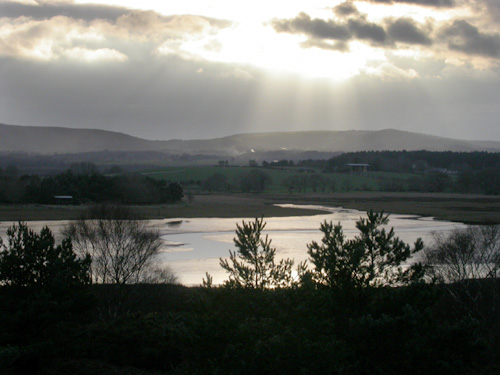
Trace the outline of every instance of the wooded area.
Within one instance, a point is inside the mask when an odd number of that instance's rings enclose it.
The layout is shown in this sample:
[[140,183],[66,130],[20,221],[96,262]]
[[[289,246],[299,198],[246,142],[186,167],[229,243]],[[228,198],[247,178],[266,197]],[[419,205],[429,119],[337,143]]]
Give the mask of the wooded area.
[[28,203],[51,204],[73,204],[110,202],[126,204],[147,204],[170,203],[180,201],[183,196],[183,188],[177,183],[170,183],[137,174],[124,174],[113,176],[102,175],[93,169],[84,171],[74,172],[70,170],[54,176],[41,177],[36,175],[28,175],[18,176],[16,168],[7,168],[5,172],[0,170],[0,203]]

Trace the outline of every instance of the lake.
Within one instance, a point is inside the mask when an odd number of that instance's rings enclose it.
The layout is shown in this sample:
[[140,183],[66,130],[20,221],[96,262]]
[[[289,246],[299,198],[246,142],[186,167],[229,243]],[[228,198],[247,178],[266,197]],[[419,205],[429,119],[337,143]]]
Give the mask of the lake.
[[[200,284],[207,271],[212,275],[215,283],[219,283],[227,278],[227,274],[219,265],[219,257],[228,257],[229,249],[234,250],[233,239],[235,235],[236,223],[241,223],[240,219],[224,219],[200,218],[196,219],[180,219],[161,222],[166,224],[162,229],[165,245],[157,261],[169,265],[178,276],[181,283],[188,285],[196,285]],[[365,216],[364,212],[336,207],[314,206],[302,206],[292,205],[296,207],[325,210],[325,214],[309,216],[265,218],[267,224],[264,232],[272,241],[272,246],[276,247],[277,258],[293,258],[298,263],[308,258],[307,251],[307,244],[314,240],[319,242],[323,236],[319,230],[320,224],[324,221],[341,222],[345,235],[349,238],[355,236],[358,232],[355,226],[356,221]],[[422,218],[417,216],[392,214],[388,227],[394,227],[397,236],[406,242],[412,243],[420,236],[426,244],[430,243],[432,238],[432,232],[449,232],[456,228],[463,228],[464,224],[435,220],[431,218]]]
[[[150,225],[159,230],[164,244],[156,259],[158,263],[169,266],[183,285],[200,285],[207,271],[212,275],[215,283],[220,283],[227,278],[227,274],[219,265],[219,258],[229,256],[229,249],[234,250],[233,240],[237,223],[241,223],[241,219],[199,218],[189,219],[180,218],[173,220],[151,220]],[[276,248],[277,259],[286,258],[293,258],[296,264],[307,259],[307,244],[314,240],[319,242],[323,236],[319,230],[320,224],[326,220],[342,224],[346,237],[352,237],[357,234],[355,223],[361,217],[367,216],[365,212],[337,207],[294,205],[283,205],[281,206],[324,210],[323,215],[265,218],[266,228],[264,232],[272,241],[272,246]],[[406,242],[412,243],[420,236],[428,245],[432,238],[432,232],[449,232],[456,228],[463,228],[465,224],[442,221],[410,215],[400,215],[392,214],[388,227],[394,227],[396,235]],[[29,223],[30,228],[39,231],[44,225],[48,225],[60,240],[60,230],[68,223],[64,221],[40,221]],[[1,222],[0,227],[0,235],[5,238],[5,232],[12,222]],[[250,218],[244,221],[255,220]]]

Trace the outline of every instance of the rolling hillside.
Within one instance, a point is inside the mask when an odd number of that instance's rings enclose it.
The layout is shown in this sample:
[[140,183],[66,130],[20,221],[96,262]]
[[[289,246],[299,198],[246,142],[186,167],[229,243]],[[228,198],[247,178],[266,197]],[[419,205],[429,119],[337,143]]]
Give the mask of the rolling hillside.
[[314,131],[241,134],[206,140],[179,140],[151,141],[116,132],[92,129],[79,129],[52,127],[17,126],[0,124],[0,152],[23,152],[43,154],[92,152],[97,151],[162,151],[175,154],[184,153],[199,153],[234,156],[250,152],[261,152],[277,150],[336,152],[379,150],[418,150],[441,151],[500,151],[500,142],[488,141],[467,141],[389,129],[378,131]]

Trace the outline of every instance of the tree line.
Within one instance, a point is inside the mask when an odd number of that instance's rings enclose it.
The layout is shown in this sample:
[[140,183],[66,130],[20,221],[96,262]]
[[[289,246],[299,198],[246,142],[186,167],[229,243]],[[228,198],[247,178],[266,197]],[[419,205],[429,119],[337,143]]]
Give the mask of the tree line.
[[435,170],[431,170],[423,173],[417,174],[405,179],[390,177],[380,178],[378,185],[379,190],[386,191],[405,191],[428,192],[438,192],[461,193],[477,194],[496,195],[500,194],[500,168],[487,168],[476,171],[470,170],[462,170],[455,174]]
[[271,176],[263,170],[256,168],[251,168],[249,171],[241,173],[237,178],[232,181],[226,175],[217,172],[211,175],[201,182],[202,188],[209,192],[221,192],[238,191],[246,193],[261,193],[273,183]]
[[[241,173],[236,179],[231,180],[224,174],[217,172],[212,174],[200,183],[203,190],[210,192],[228,192],[261,193],[276,183],[265,169],[261,168],[252,168],[250,171]],[[335,181],[326,174],[314,173],[296,173],[291,174],[281,181],[280,186],[284,188],[288,193],[303,193],[308,191],[317,192],[327,192],[335,190]]]
[[[276,183],[269,174],[270,169],[286,170],[291,174],[280,182],[280,186],[289,193],[322,192],[360,190],[433,192],[468,193],[494,195],[500,194],[500,153],[476,152],[441,152],[419,151],[369,151],[345,153],[326,160],[282,160],[270,162],[263,161],[260,168],[255,160],[251,161],[252,169],[231,180],[222,173],[215,173],[198,184],[203,189],[210,192],[224,192],[235,191],[260,193]],[[381,176],[364,173],[361,176],[377,178],[375,185],[365,183],[358,187],[347,175],[353,172],[347,164],[369,164],[368,172],[381,172],[404,173],[410,176]],[[340,173],[347,177],[337,178]]]
[[18,176],[15,168],[8,168],[4,171],[0,169],[0,203],[29,203],[48,204],[61,203],[54,197],[65,196],[70,204],[111,202],[127,204],[146,204],[169,203],[180,201],[183,196],[183,188],[177,183],[169,183],[138,174],[123,174],[111,176],[101,175],[91,163],[81,163],[77,166],[54,176],[42,177],[35,175],[28,175]]
[[473,170],[475,171],[487,168],[500,168],[500,153],[496,152],[454,152],[450,151],[440,152],[426,151],[423,150],[419,151],[374,151],[352,152],[342,154],[334,157],[328,160],[327,171],[334,171],[342,170],[349,163],[365,163],[370,164],[370,170],[375,171],[384,171],[404,173],[418,172],[422,172],[430,168],[439,168],[457,171],[466,170]]
[[[500,169],[486,168],[477,171],[467,170],[461,171],[456,174],[451,174],[439,171],[429,171],[418,174],[414,173],[409,177],[375,176],[376,180],[375,185],[361,184],[356,184],[347,173],[342,176],[338,173],[293,173],[283,179],[279,185],[288,193],[297,193],[318,192],[322,193],[338,191],[365,191],[416,192],[438,192],[461,193],[496,195],[500,194]],[[224,174],[216,172],[198,184],[204,190],[210,192],[244,192],[261,193],[276,183],[265,170],[254,169],[249,172],[241,174],[237,179],[231,180]],[[364,176],[370,177],[368,173]]]

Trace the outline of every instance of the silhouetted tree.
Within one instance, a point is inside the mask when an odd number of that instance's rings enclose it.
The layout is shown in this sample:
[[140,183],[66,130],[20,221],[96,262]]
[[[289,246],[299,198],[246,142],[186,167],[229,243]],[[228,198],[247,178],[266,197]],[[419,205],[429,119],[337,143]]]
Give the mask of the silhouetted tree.
[[488,226],[472,226],[462,229],[456,229],[448,234],[438,233],[434,234],[433,243],[425,251],[425,260],[429,268],[431,276],[443,285],[457,303],[473,318],[486,322],[492,321],[498,314],[500,291],[500,284],[497,280],[500,276],[500,225],[490,225]]
[[450,177],[446,174],[441,172],[432,172],[425,175],[424,182],[424,191],[429,192],[442,192],[451,187],[451,181]]
[[122,206],[115,206],[101,205],[92,207],[78,220],[68,224],[63,233],[72,239],[75,249],[81,254],[89,254],[92,258],[92,277],[95,282],[101,283],[124,284],[137,283],[141,278],[142,273],[159,250],[161,242],[158,232],[148,227],[147,221],[141,219],[129,208]]
[[229,185],[227,176],[221,173],[214,173],[203,181],[203,188],[208,191],[211,192],[215,192],[228,191],[229,189]]
[[170,202],[172,203],[176,202],[181,201],[184,195],[183,193],[183,189],[181,185],[175,182],[172,182],[167,185],[164,191],[165,193],[164,197],[166,202]]
[[41,289],[53,293],[58,293],[62,290],[66,290],[90,283],[90,266],[91,260],[88,254],[79,258],[73,250],[72,243],[69,238],[64,239],[61,244],[56,246],[54,237],[49,228],[45,227],[37,234],[24,223],[20,223],[11,227],[7,230],[8,244],[4,245],[0,238],[0,284],[15,287],[25,287]]
[[328,179],[324,176],[320,174],[316,173],[313,174],[308,177],[308,182],[311,187],[313,192],[317,192],[319,190],[322,192],[324,192],[328,183]]
[[356,222],[356,226],[360,233],[351,240],[347,240],[343,233],[343,229],[340,224],[334,225],[325,221],[320,228],[323,233],[323,238],[320,244],[315,241],[308,245],[308,251],[310,259],[314,266],[313,277],[318,283],[343,289],[349,288],[399,284],[422,278],[423,274],[423,269],[420,264],[416,264],[404,270],[401,266],[408,259],[423,248],[423,242],[418,238],[413,248],[396,237],[392,228],[387,232],[379,227],[388,223],[388,215],[371,211],[367,213],[367,218],[361,218]]
[[271,247],[271,241],[267,235],[263,238],[262,233],[266,225],[261,218],[247,224],[244,220],[241,225],[237,224],[236,237],[234,241],[237,251],[233,252],[229,249],[230,259],[220,259],[220,266],[230,273],[229,280],[225,285],[249,288],[260,289],[291,286],[293,281],[292,276],[292,272],[293,260],[287,259],[282,259],[279,263],[275,263],[276,248]]
[[243,192],[254,192],[259,193],[263,192],[267,185],[271,183],[272,181],[271,177],[265,172],[258,169],[254,169],[244,174],[240,178],[240,187]]
[[282,185],[287,189],[289,193],[296,192],[305,192],[308,184],[307,175],[297,174],[296,175],[292,175],[287,177],[282,181]]

